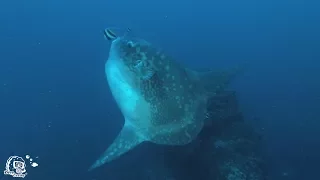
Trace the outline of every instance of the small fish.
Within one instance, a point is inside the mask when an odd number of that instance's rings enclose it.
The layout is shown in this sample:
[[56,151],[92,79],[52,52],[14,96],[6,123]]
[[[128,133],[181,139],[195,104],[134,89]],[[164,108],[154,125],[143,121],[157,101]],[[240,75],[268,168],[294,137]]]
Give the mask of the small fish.
[[117,35],[110,29],[108,28],[104,30],[104,36],[106,39],[111,41],[112,40],[116,39],[117,37]]
[[131,28],[127,28],[125,35],[126,35],[131,32]]
[[[116,33],[112,30],[110,30],[115,28],[107,28],[103,31],[104,35],[104,36],[107,40],[112,41],[116,39],[118,37]],[[129,28],[128,27],[124,35],[126,35],[131,32],[131,29]]]

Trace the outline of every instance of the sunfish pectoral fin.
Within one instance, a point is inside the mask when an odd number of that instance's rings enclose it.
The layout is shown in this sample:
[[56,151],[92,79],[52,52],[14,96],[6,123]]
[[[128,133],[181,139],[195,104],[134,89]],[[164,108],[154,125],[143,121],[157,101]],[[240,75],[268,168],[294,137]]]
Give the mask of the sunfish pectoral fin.
[[94,164],[90,167],[88,171],[92,170],[103,165],[104,164],[113,160],[119,157],[133,148],[144,141],[145,141],[144,137],[138,134],[132,126],[125,124],[124,126],[114,141],[100,157],[100,158],[96,160]]

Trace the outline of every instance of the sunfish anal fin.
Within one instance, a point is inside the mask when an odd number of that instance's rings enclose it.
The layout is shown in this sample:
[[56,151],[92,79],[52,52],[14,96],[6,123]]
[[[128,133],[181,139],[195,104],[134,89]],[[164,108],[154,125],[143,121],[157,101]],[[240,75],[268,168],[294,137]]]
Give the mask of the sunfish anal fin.
[[143,136],[139,134],[135,131],[134,127],[130,126],[130,124],[125,123],[125,124],[120,132],[114,141],[100,157],[100,158],[96,160],[94,164],[90,167],[88,171],[90,171],[104,164],[112,161],[127,152],[132,149],[136,146],[146,140]]

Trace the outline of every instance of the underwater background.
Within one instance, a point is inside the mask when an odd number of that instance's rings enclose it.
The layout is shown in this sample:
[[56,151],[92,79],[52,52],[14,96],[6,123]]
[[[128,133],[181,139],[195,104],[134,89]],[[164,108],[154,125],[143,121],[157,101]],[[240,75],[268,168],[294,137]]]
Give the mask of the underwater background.
[[[239,106],[246,122],[250,124],[262,137],[260,151],[265,162],[266,179],[276,180],[285,179],[292,180],[319,179],[320,145],[320,80],[320,33],[320,2],[307,0],[241,0],[211,1],[207,0],[163,1],[129,0],[105,1],[66,0],[46,1],[35,0],[21,1],[0,0],[0,133],[1,137],[0,156],[0,165],[4,171],[6,161],[10,155],[24,156],[28,154],[37,158],[38,168],[27,167],[28,174],[24,179],[31,180],[65,180],[69,179],[86,180],[121,180],[119,174],[135,174],[137,168],[143,169],[150,174],[149,166],[141,162],[157,158],[160,150],[154,147],[139,147],[118,160],[91,172],[86,171],[90,166],[109,145],[122,127],[124,120],[109,91],[104,72],[104,64],[108,56],[110,43],[104,39],[102,31],[108,27],[116,27],[122,29],[131,28],[135,35],[151,42],[162,48],[180,62],[190,67],[231,68],[240,64],[246,64],[245,72],[236,78],[230,88],[236,92]],[[190,179],[205,179],[199,173]],[[12,179],[9,175],[0,180]],[[201,170],[203,166],[192,166]],[[180,174],[184,174],[187,169],[183,169]]]

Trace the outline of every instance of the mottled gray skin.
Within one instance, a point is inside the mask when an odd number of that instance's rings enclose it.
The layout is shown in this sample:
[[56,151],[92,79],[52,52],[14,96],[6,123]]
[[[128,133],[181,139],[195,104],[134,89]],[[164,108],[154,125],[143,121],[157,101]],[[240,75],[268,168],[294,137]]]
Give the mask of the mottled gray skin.
[[126,37],[122,37],[113,41],[110,49],[109,56],[105,69],[109,86],[114,97],[125,119],[125,124],[118,136],[110,146],[90,169],[95,168],[120,156],[142,142],[147,141],[158,144],[169,145],[185,145],[192,141],[202,129],[206,114],[206,107],[208,96],[208,90],[201,81],[199,74],[193,71],[187,69],[180,65],[167,55],[144,40]]
[[[176,145],[183,145],[192,141],[202,128],[205,117],[206,98],[205,93],[194,78],[190,77],[185,68],[179,65],[168,56],[148,43],[142,40],[125,39],[120,43],[121,57],[124,61],[129,69],[135,74],[136,87],[140,89],[142,97],[151,105],[151,117],[150,122],[153,128],[151,133],[149,131],[149,141],[159,144]],[[149,72],[152,71],[152,76],[148,76],[140,72]],[[138,62],[143,65],[138,67],[134,65]]]

